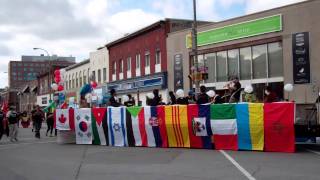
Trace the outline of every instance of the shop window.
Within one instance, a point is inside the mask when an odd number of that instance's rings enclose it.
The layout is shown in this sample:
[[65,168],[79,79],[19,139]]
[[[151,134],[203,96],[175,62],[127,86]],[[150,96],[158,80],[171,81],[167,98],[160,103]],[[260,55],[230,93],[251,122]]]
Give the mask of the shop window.
[[141,60],[140,59],[140,54],[137,54],[136,57],[136,69],[140,69]]
[[266,68],[267,60],[267,56],[266,51],[267,53],[267,45],[264,44],[264,45],[253,46],[252,49],[252,56],[253,74],[253,78],[256,79],[266,78],[267,76]]
[[225,51],[221,51],[223,52],[218,52],[217,55],[216,63],[217,79],[218,82],[224,82],[228,80],[227,77],[227,52]]
[[238,74],[239,69],[237,68],[239,68],[238,64],[239,58],[239,49],[235,49],[231,50],[228,50],[228,77],[230,78],[235,77],[239,77],[239,72]]
[[127,62],[127,71],[131,71],[131,57],[128,57]]
[[212,53],[208,54],[205,54],[205,63],[208,69],[208,80],[207,78],[206,82],[209,83],[215,82],[216,75],[215,74],[215,65],[216,57],[216,53]]
[[275,42],[277,43],[272,43],[268,44],[268,63],[269,63],[268,67],[269,77],[279,77],[283,76],[283,59],[282,44],[279,42]]
[[98,73],[98,82],[101,82],[101,70],[99,68]]
[[247,47],[245,48],[241,48],[240,51],[240,79],[243,80],[247,80],[251,79],[251,71],[252,73],[251,66],[251,47]]
[[107,72],[106,74],[106,68],[103,68],[103,81],[106,82],[107,78],[107,74],[106,76]]

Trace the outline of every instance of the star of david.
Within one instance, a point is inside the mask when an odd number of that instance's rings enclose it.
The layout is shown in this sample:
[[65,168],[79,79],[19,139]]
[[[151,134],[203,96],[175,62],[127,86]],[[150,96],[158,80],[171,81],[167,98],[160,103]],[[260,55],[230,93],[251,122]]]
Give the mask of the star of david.
[[116,132],[120,132],[121,127],[118,123],[114,123],[113,128]]

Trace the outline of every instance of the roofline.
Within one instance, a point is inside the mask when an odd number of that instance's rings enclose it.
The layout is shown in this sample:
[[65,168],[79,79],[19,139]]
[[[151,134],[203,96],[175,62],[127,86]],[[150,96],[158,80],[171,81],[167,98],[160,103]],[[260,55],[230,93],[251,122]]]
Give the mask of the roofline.
[[86,60],[80,62],[70,66],[66,67],[65,70],[70,70],[85,64],[90,63],[90,59],[86,59]]
[[[266,13],[272,11],[281,9],[299,5],[313,2],[319,0],[303,0],[305,1],[290,4],[282,6],[277,7],[270,9],[265,10],[244,15],[235,17],[229,19],[221,20],[223,21],[218,21],[210,23],[210,20],[208,24],[206,24],[198,26],[198,33],[202,31],[199,31],[200,28],[202,28],[214,25],[221,23],[222,23],[239,19],[244,18],[250,16]],[[192,29],[190,28],[186,29],[184,29],[170,33],[168,34],[173,34],[186,31],[190,31]]]

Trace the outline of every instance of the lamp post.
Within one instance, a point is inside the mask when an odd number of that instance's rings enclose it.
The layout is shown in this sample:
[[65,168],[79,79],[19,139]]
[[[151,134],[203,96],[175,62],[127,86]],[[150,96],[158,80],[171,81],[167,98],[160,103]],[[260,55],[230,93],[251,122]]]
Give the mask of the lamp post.
[[49,59],[49,74],[48,72],[49,80],[48,79],[49,86],[48,84],[49,92],[49,101],[51,102],[52,100],[51,95],[52,93],[50,85],[52,84],[52,77],[51,73],[53,72],[51,72],[52,66],[51,61],[51,57],[48,51],[42,48],[33,48],[33,50],[40,50],[44,51],[47,55]]
[[[196,73],[198,73],[199,69],[198,57],[197,46],[197,26],[196,9],[196,0],[193,0],[193,15],[194,15],[193,19],[192,32],[192,50],[194,57],[193,62],[194,60],[194,65]],[[196,79],[195,82],[195,90],[196,94],[200,92],[199,91],[200,81]]]

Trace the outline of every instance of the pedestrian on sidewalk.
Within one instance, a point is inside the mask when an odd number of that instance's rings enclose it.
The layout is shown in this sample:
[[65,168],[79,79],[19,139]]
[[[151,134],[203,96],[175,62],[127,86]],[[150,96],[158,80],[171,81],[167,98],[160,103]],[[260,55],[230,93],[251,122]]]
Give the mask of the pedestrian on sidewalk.
[[34,126],[35,130],[34,128],[35,133],[35,137],[40,139],[40,131],[42,124],[42,123],[44,119],[44,114],[39,105],[37,105],[35,110],[34,110],[32,115],[32,119],[34,123]]
[[5,115],[1,109],[0,112],[0,140],[1,140],[4,133],[4,128],[5,124],[4,123]]
[[9,128],[9,133],[10,141],[12,142],[15,141],[13,140],[18,141],[17,137],[18,133],[18,116],[17,112],[16,112],[14,107],[10,107],[10,110],[8,111],[6,116],[8,120],[9,126],[8,124]]
[[46,119],[47,125],[46,137],[47,135],[48,137],[48,133],[50,130],[50,137],[52,137],[54,122],[54,118],[53,113],[49,112],[48,111],[47,117],[47,121]]

